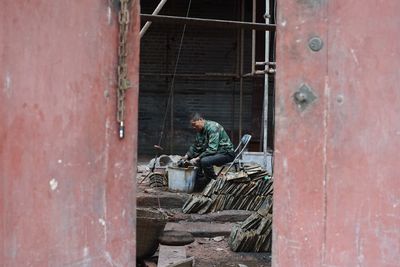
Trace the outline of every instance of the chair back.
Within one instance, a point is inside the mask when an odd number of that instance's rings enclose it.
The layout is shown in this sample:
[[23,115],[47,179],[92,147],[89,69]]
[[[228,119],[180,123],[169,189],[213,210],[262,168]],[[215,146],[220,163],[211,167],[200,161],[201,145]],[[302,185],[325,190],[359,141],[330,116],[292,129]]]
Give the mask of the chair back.
[[[234,150],[236,156],[240,156],[240,155],[246,148],[251,139],[252,136],[248,134],[246,134],[242,136],[241,140],[235,150],[235,152]],[[239,153],[237,152],[240,151]],[[240,150],[241,148],[241,152]]]
[[[239,163],[240,165],[239,158],[241,158],[241,155],[246,148],[251,139],[252,136],[248,134],[245,134],[241,139],[241,140],[236,148],[234,152],[235,153],[235,157],[234,159],[229,165],[226,171],[225,170],[225,174],[230,170],[233,165],[235,165],[235,169]],[[224,166],[223,166],[218,173],[217,175],[218,177],[223,170],[224,170]]]

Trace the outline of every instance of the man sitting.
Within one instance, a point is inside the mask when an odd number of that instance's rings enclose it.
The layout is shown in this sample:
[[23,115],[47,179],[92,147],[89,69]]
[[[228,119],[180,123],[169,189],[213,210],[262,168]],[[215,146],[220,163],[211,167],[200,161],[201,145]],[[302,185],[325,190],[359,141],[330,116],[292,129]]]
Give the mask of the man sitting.
[[217,178],[212,165],[221,166],[234,160],[234,150],[232,142],[224,129],[219,123],[205,119],[198,113],[194,113],[191,117],[190,121],[192,126],[197,132],[195,142],[190,146],[188,151],[183,158],[185,160],[190,160],[191,164],[199,166],[196,176],[195,191],[201,191],[211,180]]

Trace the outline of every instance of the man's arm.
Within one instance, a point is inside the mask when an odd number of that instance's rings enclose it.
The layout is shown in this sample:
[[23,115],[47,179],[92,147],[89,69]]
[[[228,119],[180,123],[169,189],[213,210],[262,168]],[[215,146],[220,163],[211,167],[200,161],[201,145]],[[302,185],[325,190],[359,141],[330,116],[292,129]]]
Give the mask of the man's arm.
[[214,131],[209,134],[209,136],[208,145],[205,151],[201,153],[200,154],[199,156],[200,158],[211,155],[216,154],[219,146],[219,143],[220,135],[218,131]]
[[199,155],[202,151],[201,152],[202,146],[202,144],[200,140],[200,136],[197,134],[196,133],[195,141],[189,148],[189,149],[185,155],[184,158],[187,159],[191,159],[199,156]]

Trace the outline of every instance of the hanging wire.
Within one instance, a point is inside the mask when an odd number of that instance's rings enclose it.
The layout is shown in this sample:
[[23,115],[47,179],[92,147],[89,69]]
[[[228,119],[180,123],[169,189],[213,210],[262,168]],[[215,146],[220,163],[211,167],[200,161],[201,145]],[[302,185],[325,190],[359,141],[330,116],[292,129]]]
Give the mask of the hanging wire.
[[[172,78],[171,85],[168,98],[167,103],[166,109],[164,115],[162,130],[161,130],[159,139],[158,144],[160,147],[162,140],[166,124],[166,121],[170,104],[171,102],[172,94],[175,82],[175,76],[176,74],[179,61],[183,42],[184,37],[186,30],[186,24],[184,24],[184,25],[180,41],[177,58],[175,64],[174,72]],[[189,0],[188,9],[187,7],[186,17],[188,17],[190,10],[192,0]]]
[[[171,85],[168,98],[167,103],[166,109],[164,115],[163,124],[158,143],[158,146],[161,146],[161,144],[164,133],[166,122],[169,107],[171,102],[172,94],[175,82],[175,78],[179,61],[183,42],[184,37],[186,30],[186,23],[183,28],[179,46],[177,58],[175,64],[174,72],[172,78]],[[187,7],[186,17],[188,17],[190,11],[191,3],[192,0],[189,0],[188,9]],[[158,206],[158,210],[162,211],[161,205],[159,197],[159,194],[157,194]],[[155,157],[154,160],[157,160],[157,157]]]

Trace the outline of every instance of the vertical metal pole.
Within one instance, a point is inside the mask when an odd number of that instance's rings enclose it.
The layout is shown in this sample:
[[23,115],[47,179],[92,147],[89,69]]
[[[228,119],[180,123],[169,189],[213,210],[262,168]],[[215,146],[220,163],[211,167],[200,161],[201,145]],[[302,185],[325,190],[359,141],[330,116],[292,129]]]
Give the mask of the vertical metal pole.
[[[167,1],[168,0],[161,0],[160,2],[152,14],[153,15],[157,15],[161,10],[164,5]],[[140,38],[142,38],[144,34],[145,34],[152,23],[152,22],[147,21],[143,27],[140,32]]]
[[[254,30],[252,30],[252,63],[251,72],[254,76],[255,70],[255,60],[256,42],[256,31]],[[252,22],[255,23],[256,21],[256,0],[253,0],[252,11]]]
[[[244,31],[242,28],[240,31],[240,95],[239,114],[239,139],[237,140],[240,140],[242,136],[242,132],[243,102],[243,64],[244,44]],[[244,21],[244,15],[245,7],[244,0],[241,0],[241,21]]]
[[171,95],[170,112],[171,116],[169,117],[171,118],[170,125],[171,125],[170,130],[170,151],[171,155],[173,153],[174,141],[174,106],[174,89],[172,85],[171,90]]
[[[235,130],[236,123],[235,122],[236,101],[236,92],[237,86],[236,79],[232,90],[232,118],[231,116],[232,122],[232,130],[231,137],[233,142],[235,142],[234,138],[236,137]],[[240,37],[241,32],[240,28],[237,28],[236,33],[236,67],[235,72],[237,80],[238,79],[240,79]],[[240,21],[241,15],[241,0],[237,0],[236,2],[235,0],[236,12],[236,20]]]
[[[236,49],[236,72],[237,78],[240,78],[240,57],[241,35],[241,28],[237,28],[236,35],[236,39],[237,44]],[[240,0],[236,2],[237,4],[236,16],[237,20],[240,20],[241,18],[241,0]]]
[[[170,56],[169,49],[170,45],[169,36],[169,32],[167,32],[166,37],[166,44],[165,63],[165,73],[169,73],[169,64]],[[165,133],[166,135],[166,129],[164,129],[166,121],[166,119],[164,119],[163,123],[162,132],[160,133],[160,137],[158,145],[162,146],[161,145],[161,142],[164,135]],[[166,96],[168,99],[168,88],[170,88],[170,82],[171,80],[169,76],[167,74],[165,77],[165,84],[167,91]],[[168,100],[167,102],[166,113],[168,112]],[[167,116],[167,114],[164,114],[164,116]]]
[[[268,139],[268,95],[269,91],[268,80],[268,73],[267,71],[265,72],[264,85],[264,94],[263,115],[263,146],[264,158],[265,166],[267,166],[267,155],[268,143],[267,145]],[[265,62],[269,62],[269,53],[270,49],[269,45],[270,39],[269,31],[265,31]],[[265,13],[264,15],[265,19],[265,23],[268,24],[270,20],[270,0],[265,0]],[[266,63],[265,68],[266,71],[268,69],[268,65]]]

